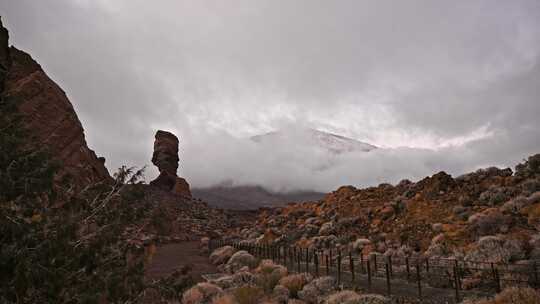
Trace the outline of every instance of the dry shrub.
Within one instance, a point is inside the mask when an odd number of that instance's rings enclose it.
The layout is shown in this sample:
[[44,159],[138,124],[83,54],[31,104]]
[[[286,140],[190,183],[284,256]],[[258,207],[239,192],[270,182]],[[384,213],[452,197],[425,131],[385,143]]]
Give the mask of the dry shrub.
[[258,274],[257,279],[257,284],[263,288],[265,292],[269,293],[273,291],[274,288],[278,283],[281,278],[287,275],[287,269],[280,265],[275,264],[270,260],[262,260],[259,265],[255,271]]
[[293,274],[282,278],[279,282],[279,284],[284,286],[289,290],[291,297],[296,298],[297,298],[298,294],[298,293],[308,282],[305,274]]
[[495,304],[536,304],[540,303],[540,292],[537,291],[531,288],[519,288],[514,287],[506,289],[495,297]]
[[484,299],[472,302],[473,301],[469,301],[463,302],[469,304],[536,304],[540,303],[540,292],[537,291],[531,288],[522,288],[512,287],[506,289],[500,293],[493,299]]
[[237,303],[233,296],[228,294],[226,295],[218,296],[212,300],[212,304],[237,304]]
[[258,285],[262,287],[263,288],[265,292],[269,293],[273,290],[280,280],[281,279],[281,275],[277,272],[273,272],[267,273],[269,272],[262,272],[258,277],[258,282],[257,280]]
[[479,237],[487,235],[491,235],[495,234],[499,232],[503,226],[509,226],[511,223],[511,218],[502,214],[500,211],[494,208],[490,208],[492,209],[487,209],[481,213],[478,213],[470,217],[468,221],[470,225],[470,228],[474,235]]
[[527,215],[528,215],[528,224],[533,227],[540,227],[540,204],[535,204],[533,205],[523,209],[523,213]]
[[259,287],[250,285],[246,285],[241,287],[236,288],[233,292],[235,298],[238,303],[239,304],[258,304],[264,295],[264,291]]

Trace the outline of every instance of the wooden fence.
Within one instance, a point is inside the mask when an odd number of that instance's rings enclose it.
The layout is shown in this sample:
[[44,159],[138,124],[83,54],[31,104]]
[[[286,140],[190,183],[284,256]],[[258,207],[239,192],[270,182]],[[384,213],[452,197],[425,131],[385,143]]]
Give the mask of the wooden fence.
[[[529,264],[512,264],[490,263],[478,261],[467,261],[454,259],[414,258],[395,258],[378,254],[372,254],[368,256],[357,254],[350,250],[330,249],[317,250],[292,246],[285,246],[257,244],[219,240],[211,240],[209,244],[210,252],[217,248],[228,245],[240,250],[244,250],[259,258],[270,259],[285,266],[291,271],[311,273],[315,276],[326,275],[335,277],[337,284],[353,288],[361,288],[393,295],[405,292],[409,294],[414,290],[413,295],[419,299],[426,298],[426,293],[439,294],[444,289],[447,293],[451,291],[454,302],[459,303],[465,293],[475,292],[484,295],[500,292],[504,287],[513,286],[527,286],[535,288],[540,287],[539,274],[537,262],[533,261]],[[399,288],[397,292],[393,291],[394,287]],[[384,290],[380,289],[382,283]]]

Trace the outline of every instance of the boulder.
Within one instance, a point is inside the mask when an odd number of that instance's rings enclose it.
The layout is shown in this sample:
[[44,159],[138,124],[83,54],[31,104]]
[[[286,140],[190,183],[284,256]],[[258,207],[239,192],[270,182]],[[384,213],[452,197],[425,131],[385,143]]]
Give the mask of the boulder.
[[324,304],[348,304],[357,303],[356,301],[359,299],[360,295],[353,291],[349,290],[344,290],[336,293],[332,294],[329,296],[327,298],[324,302]]
[[215,265],[218,265],[226,263],[236,251],[235,247],[229,246],[226,246],[218,248],[212,252],[209,258],[211,263]]
[[368,239],[364,238],[360,238],[355,241],[354,240],[353,246],[353,250],[357,251],[358,252],[362,252],[363,248],[366,246],[371,244],[371,241]]
[[234,267],[231,269],[236,269],[247,266],[247,267],[252,268],[256,266],[256,258],[252,255],[246,251],[242,250],[233,254],[230,258],[227,263],[227,266]]
[[441,223],[436,223],[432,224],[432,230],[437,233],[439,233],[443,231],[443,224]]
[[182,304],[210,304],[213,298],[219,296],[223,294],[223,290],[216,285],[209,283],[199,283],[185,292],[184,291],[182,298]]
[[287,303],[288,304],[306,304],[306,302],[298,299],[289,299]]
[[301,273],[297,274],[292,274],[284,277],[280,279],[279,284],[285,287],[289,290],[290,294],[292,297],[296,297],[298,293],[308,282],[312,280],[312,276],[310,274],[304,273]]
[[334,291],[335,281],[334,277],[328,276],[324,276],[313,280],[308,284],[303,287],[301,291],[298,292],[298,298],[308,303],[317,303],[325,296],[329,294]]
[[252,284],[252,285],[256,283],[256,279],[255,275],[250,272],[248,268],[244,268],[237,271],[231,275],[225,275],[215,279],[211,280],[208,282],[216,285],[225,290],[237,287],[248,284]]
[[276,285],[273,290],[272,295],[272,297],[279,303],[283,303],[281,304],[287,303],[290,297],[290,294],[289,289],[282,285]]
[[529,241],[529,244],[528,244],[531,249],[530,253],[529,254],[529,258],[532,259],[536,260],[540,260],[540,234],[535,234],[537,235],[533,235]]
[[319,231],[319,235],[329,235],[334,233],[336,229],[335,230],[335,226],[333,222],[327,222],[323,224],[322,225]]
[[392,300],[388,298],[381,295],[373,294],[362,294],[356,299],[350,302],[346,302],[346,304],[390,304]]
[[184,196],[189,197],[193,196],[191,194],[190,187],[188,183],[185,179],[180,177],[176,177],[175,183],[172,190],[174,194],[175,193]]

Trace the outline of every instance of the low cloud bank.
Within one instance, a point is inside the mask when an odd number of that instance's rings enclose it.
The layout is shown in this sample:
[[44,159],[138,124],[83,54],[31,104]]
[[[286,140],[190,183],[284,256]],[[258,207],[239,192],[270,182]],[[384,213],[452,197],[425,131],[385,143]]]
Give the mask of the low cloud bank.
[[[186,134],[181,159],[180,174],[187,177],[192,185],[198,187],[206,187],[231,181],[236,185],[261,185],[273,191],[312,190],[329,192],[342,185],[353,185],[359,187],[370,186],[385,182],[396,183],[403,179],[417,180],[440,171],[445,171],[455,176],[488,166],[513,167],[529,155],[540,152],[539,143],[516,139],[503,132],[499,132],[490,137],[472,141],[460,146],[447,147],[435,150],[403,147],[378,149],[368,152],[357,152],[333,154],[322,148],[306,144],[304,139],[294,135],[285,140],[279,146],[275,143],[256,143],[249,139],[239,139],[225,133],[213,134]],[[540,137],[540,131],[536,129],[524,129],[519,132],[522,138]]]

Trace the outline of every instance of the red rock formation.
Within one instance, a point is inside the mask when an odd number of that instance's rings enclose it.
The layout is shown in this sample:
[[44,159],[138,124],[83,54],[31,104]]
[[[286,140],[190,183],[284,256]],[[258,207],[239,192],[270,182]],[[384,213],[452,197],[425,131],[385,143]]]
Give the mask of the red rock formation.
[[30,55],[14,47],[8,48],[8,31],[0,24],[0,86],[2,98],[11,97],[18,101],[18,108],[25,126],[32,140],[29,148],[36,149],[46,148],[52,157],[62,164],[55,179],[58,181],[66,177],[71,179],[77,185],[83,186],[92,183],[112,179],[104,165],[105,158],[98,158],[94,152],[88,148],[85,138],[84,131],[71,103],[62,89],[46,75],[38,63],[33,60]]
[[152,159],[152,163],[158,167],[160,174],[157,178],[149,183],[152,185],[167,191],[172,191],[175,193],[186,196],[191,197],[191,193],[189,187],[189,185],[186,180],[177,176],[178,160],[179,162],[178,151],[179,140],[174,134],[166,131],[158,130],[155,136],[154,149]]
[[173,190],[174,193],[189,197],[191,197],[191,193],[189,184],[187,182],[184,178],[178,177],[177,176]]

